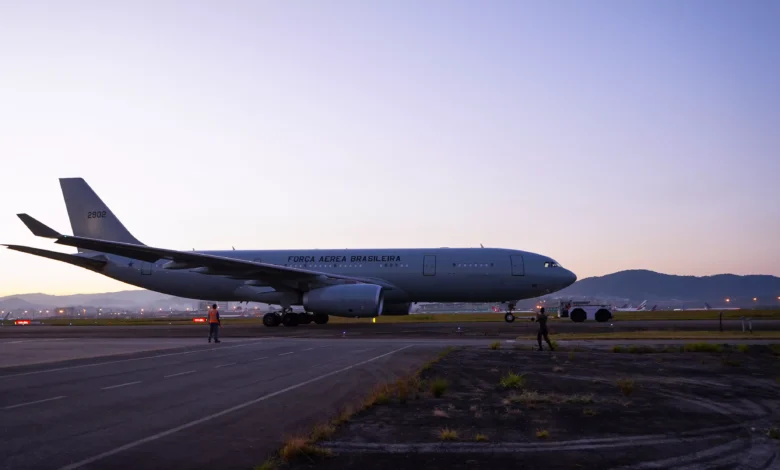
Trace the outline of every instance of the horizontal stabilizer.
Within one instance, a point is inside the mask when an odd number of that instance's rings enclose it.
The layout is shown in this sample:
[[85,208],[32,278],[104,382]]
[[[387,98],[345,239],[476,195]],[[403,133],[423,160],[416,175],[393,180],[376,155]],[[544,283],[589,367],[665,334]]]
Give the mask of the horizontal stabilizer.
[[35,236],[46,238],[56,239],[62,236],[61,234],[37,220],[27,214],[16,214],[28,228]]
[[95,271],[100,271],[106,265],[106,261],[68,254],[19,245],[4,245],[9,249],[64,262]]

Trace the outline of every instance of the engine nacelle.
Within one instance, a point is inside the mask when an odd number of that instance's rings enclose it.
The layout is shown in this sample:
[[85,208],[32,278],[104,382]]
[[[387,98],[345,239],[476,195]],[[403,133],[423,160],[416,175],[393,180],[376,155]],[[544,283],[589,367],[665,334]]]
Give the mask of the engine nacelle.
[[410,313],[412,304],[410,303],[385,303],[383,308],[382,315],[386,316],[390,316],[407,315]]
[[335,316],[354,317],[375,317],[382,314],[384,301],[383,287],[371,284],[347,284],[324,287],[312,290],[303,294],[303,305],[306,310]]

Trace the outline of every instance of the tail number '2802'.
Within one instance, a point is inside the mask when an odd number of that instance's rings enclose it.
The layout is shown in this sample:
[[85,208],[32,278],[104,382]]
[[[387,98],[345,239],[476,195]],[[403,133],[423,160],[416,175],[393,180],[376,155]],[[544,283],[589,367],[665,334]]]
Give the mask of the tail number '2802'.
[[90,211],[92,212],[88,212],[88,218],[105,218],[106,216],[106,211]]

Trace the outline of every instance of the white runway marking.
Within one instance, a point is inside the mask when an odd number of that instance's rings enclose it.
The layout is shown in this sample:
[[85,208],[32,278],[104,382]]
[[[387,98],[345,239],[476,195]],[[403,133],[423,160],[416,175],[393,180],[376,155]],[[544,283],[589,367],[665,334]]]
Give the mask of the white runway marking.
[[250,345],[259,341],[260,340],[254,340],[250,343],[245,343],[233,346],[220,347],[219,349],[203,349],[192,351],[188,351],[155,355],[146,357],[117,360],[104,362],[73,366],[42,370],[8,375],[0,375],[2,379],[46,373],[66,370],[70,370],[105,365],[144,360],[166,357],[199,353],[236,348]]
[[266,359],[269,357],[267,356],[263,357],[262,357],[250,360],[249,362],[259,361],[260,360]]
[[304,351],[309,351],[315,349],[313,348],[309,348],[307,349],[302,350]]
[[85,466],[97,461],[148,442],[151,442],[175,433],[212,420],[219,417],[247,407],[260,402],[321,380],[326,378],[372,362],[411,347],[414,345],[408,345],[372,358],[313,378],[235,406],[202,418],[121,446],[111,450],[63,467],[59,470],[71,470]]
[[279,356],[290,355],[288,354],[293,354],[293,352],[285,352],[287,353],[283,353],[279,354]]
[[17,408],[30,405],[42,403],[46,402],[61,399],[66,397],[64,396],[57,396],[59,397],[55,397],[36,401],[19,404],[10,406],[7,406],[2,409],[7,410],[8,410]]
[[234,365],[236,364],[234,361],[233,363],[229,363],[215,366],[215,368],[227,367],[228,366]]
[[123,387],[136,384],[141,383],[141,381],[134,381],[136,382],[131,382],[117,385],[101,388],[101,390],[108,390]]
[[191,370],[193,371],[188,371],[174,374],[170,375],[164,376],[164,378],[170,378],[184,375],[189,374],[196,372],[196,370]]

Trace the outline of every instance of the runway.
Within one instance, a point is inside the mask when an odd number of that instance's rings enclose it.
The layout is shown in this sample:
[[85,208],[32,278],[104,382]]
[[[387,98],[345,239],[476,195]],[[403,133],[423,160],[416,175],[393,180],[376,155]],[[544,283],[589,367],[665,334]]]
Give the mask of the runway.
[[[313,423],[333,416],[341,406],[364,396],[374,384],[420,366],[440,349],[434,346],[384,343],[276,340],[225,340],[220,344],[208,344],[114,357],[98,358],[0,369],[0,451],[4,469],[149,468],[252,468],[278,449],[284,437],[310,429]],[[1,344],[3,353],[13,345]]]
[[[456,322],[436,323],[432,322],[380,324],[356,323],[317,325],[313,324],[290,327],[281,326],[270,328],[257,324],[233,324],[227,319],[220,333],[226,338],[290,337],[323,338],[336,338],[344,335],[368,338],[411,338],[481,337],[514,338],[521,335],[535,334],[538,326],[535,322],[518,320],[511,324],[503,322]],[[148,326],[9,326],[0,328],[0,341],[30,338],[164,338],[205,338],[208,334],[207,327],[200,325],[152,325]],[[566,320],[556,320],[549,323],[550,332],[559,333],[622,331],[664,330],[685,331],[717,331],[721,328],[718,320],[657,320],[574,323]],[[752,320],[753,331],[780,331],[780,319]],[[723,320],[723,331],[742,331],[742,322],[738,320]]]
[[[464,335],[448,333],[425,335],[424,329],[410,330],[408,324],[388,335],[361,335],[359,330],[264,329],[276,334],[251,339],[225,336],[220,344],[207,344],[205,338],[112,338],[28,336],[18,338],[0,337],[0,469],[207,468],[252,468],[280,448],[286,437],[309,432],[314,424],[331,419],[342,407],[364,398],[374,385],[413,371],[448,345],[485,347],[497,339],[486,334]],[[559,341],[561,345],[607,350],[615,344],[679,344],[691,341],[661,340]],[[535,341],[516,340],[516,331],[511,336],[499,338],[503,349],[532,349]],[[769,344],[777,340],[737,340],[741,344]],[[330,337],[306,337],[306,330]],[[72,328],[86,333],[90,327]]]

